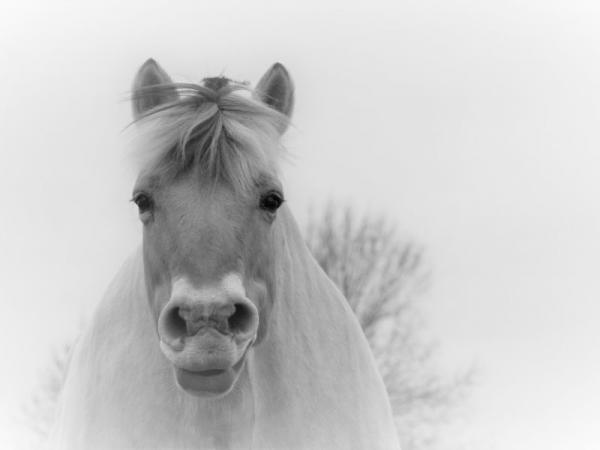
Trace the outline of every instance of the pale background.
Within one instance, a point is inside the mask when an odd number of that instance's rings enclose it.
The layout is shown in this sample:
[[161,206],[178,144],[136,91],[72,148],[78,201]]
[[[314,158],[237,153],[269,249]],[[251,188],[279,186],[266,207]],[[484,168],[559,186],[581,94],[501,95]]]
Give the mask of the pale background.
[[599,349],[600,185],[600,7],[594,1],[482,1],[307,2],[294,6],[282,2],[104,1],[87,2],[3,2],[0,7],[0,333],[2,344],[0,365],[0,448],[13,448],[25,435],[18,418],[21,403],[30,395],[52,349],[74,335],[122,261],[141,239],[135,209],[128,201],[135,174],[121,132],[130,119],[126,95],[135,72],[148,56],[156,58],[175,78],[196,81],[205,76],[222,74],[255,82],[275,60],[286,64],[297,85],[297,109],[287,144],[293,156],[285,166],[285,186],[290,205],[302,221],[310,204],[333,198],[376,213],[384,212],[427,248],[433,268],[433,288],[429,295],[429,327],[440,340],[447,367],[475,362],[480,369],[478,383],[445,449],[583,450],[600,448],[600,353]]

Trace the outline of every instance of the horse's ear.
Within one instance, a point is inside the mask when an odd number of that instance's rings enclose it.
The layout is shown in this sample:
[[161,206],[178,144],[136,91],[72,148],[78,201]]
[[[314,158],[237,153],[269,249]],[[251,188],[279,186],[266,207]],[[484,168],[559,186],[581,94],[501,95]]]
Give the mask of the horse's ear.
[[[135,77],[132,90],[133,94],[132,103],[133,116],[137,120],[149,110],[159,105],[177,100],[178,96],[176,88],[167,86],[173,83],[168,74],[162,69],[154,59],[150,58],[139,69]],[[158,89],[148,89],[152,86],[156,86]]]
[[[258,83],[255,90],[255,95],[260,100],[272,108],[280,112],[288,117],[291,117],[294,104],[294,85],[288,72],[284,66],[279,63],[275,63],[262,77]],[[285,131],[286,126],[281,132]]]

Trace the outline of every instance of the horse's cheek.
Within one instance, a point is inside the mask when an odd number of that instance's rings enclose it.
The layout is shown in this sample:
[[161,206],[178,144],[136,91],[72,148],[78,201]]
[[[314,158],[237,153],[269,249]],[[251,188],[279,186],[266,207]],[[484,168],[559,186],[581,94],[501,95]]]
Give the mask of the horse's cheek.
[[156,244],[145,236],[144,243],[144,265],[146,289],[151,309],[156,320],[170,297],[170,289],[171,291],[170,280],[166,277],[169,273],[168,266],[168,262],[158,256],[162,253],[156,250]]

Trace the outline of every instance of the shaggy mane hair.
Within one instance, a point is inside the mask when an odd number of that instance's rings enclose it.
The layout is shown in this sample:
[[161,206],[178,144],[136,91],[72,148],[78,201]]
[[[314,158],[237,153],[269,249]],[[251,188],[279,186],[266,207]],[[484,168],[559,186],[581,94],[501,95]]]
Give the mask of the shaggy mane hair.
[[173,83],[149,86],[135,91],[133,95],[133,100],[153,96],[176,99],[152,108],[136,119],[142,140],[139,155],[142,160],[143,171],[159,177],[171,179],[193,168],[197,169],[202,177],[213,182],[225,182],[240,193],[248,192],[265,172],[275,174],[277,167],[277,160],[281,149],[279,144],[280,130],[288,126],[288,118],[255,98],[247,84],[236,82],[220,77],[204,79],[204,85],[184,83]]

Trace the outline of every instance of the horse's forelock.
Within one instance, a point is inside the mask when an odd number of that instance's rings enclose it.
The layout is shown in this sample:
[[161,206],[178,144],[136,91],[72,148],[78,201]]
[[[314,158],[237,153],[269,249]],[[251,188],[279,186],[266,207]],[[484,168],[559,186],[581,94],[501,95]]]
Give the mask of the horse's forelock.
[[216,182],[224,181],[241,193],[248,191],[262,173],[275,173],[280,152],[278,130],[283,122],[288,122],[288,118],[251,97],[247,85],[220,77],[204,79],[204,85],[177,83],[151,86],[137,91],[135,96],[154,95],[164,90],[177,90],[178,100],[154,107],[137,120],[142,140],[138,153],[144,173],[171,178],[194,167],[205,177]]

